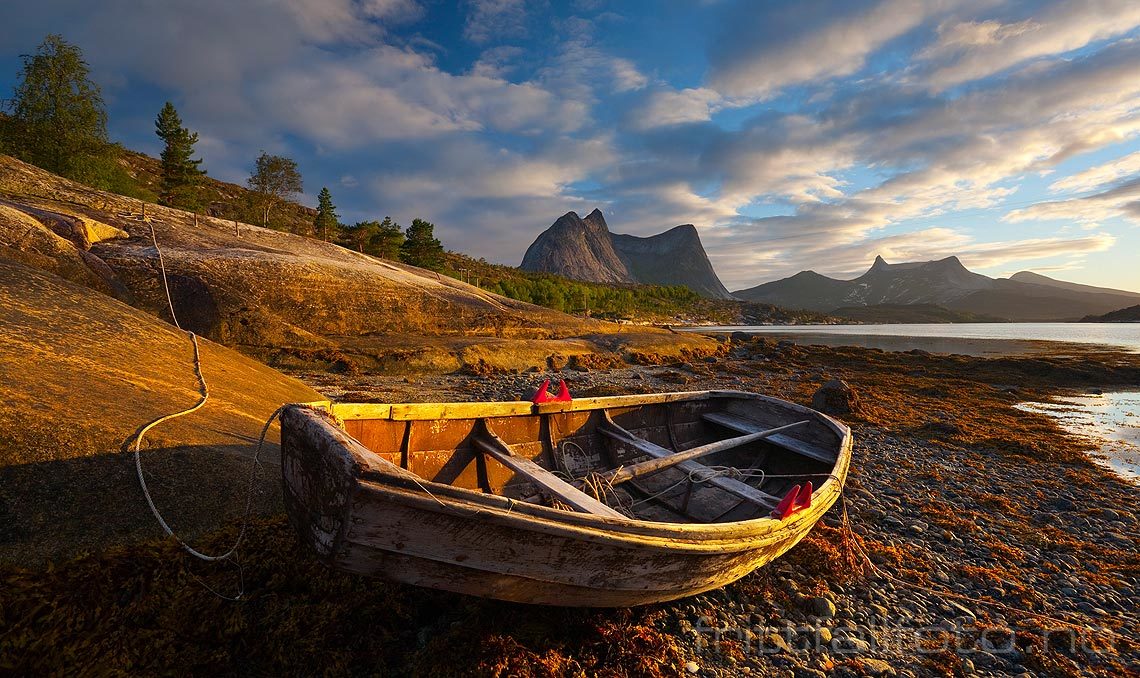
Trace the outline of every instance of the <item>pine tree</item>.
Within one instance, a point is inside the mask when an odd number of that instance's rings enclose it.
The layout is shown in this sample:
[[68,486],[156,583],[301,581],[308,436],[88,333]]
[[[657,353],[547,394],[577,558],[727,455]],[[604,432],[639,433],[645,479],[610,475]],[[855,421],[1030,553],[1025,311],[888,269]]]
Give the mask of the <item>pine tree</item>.
[[303,190],[302,179],[296,162],[286,157],[266,154],[263,150],[255,162],[255,168],[248,181],[248,186],[256,195],[259,211],[263,226],[269,226],[270,213],[273,208],[291,196]]
[[379,225],[377,231],[370,241],[369,245],[370,249],[369,253],[376,256],[392,260],[400,260],[401,248],[406,239],[401,226],[390,218],[386,216]]
[[160,204],[192,210],[198,209],[201,205],[201,198],[199,190],[200,179],[204,173],[200,168],[201,160],[193,159],[193,146],[198,142],[198,135],[182,126],[182,122],[173,104],[167,101],[155,120],[156,134],[164,141],[164,148],[160,156],[162,173],[159,200]]
[[351,226],[344,227],[341,231],[337,241],[341,246],[363,253],[369,252],[369,243],[379,230],[380,224],[374,220],[370,221],[358,222]]
[[99,87],[89,79],[89,68],[78,47],[70,44],[57,34],[48,34],[33,55],[24,55],[21,78],[13,93],[11,126],[6,145],[19,158],[55,173],[81,181],[89,181],[114,151],[108,142],[106,127],[106,112]]
[[327,241],[337,233],[339,228],[339,216],[335,213],[336,208],[332,201],[332,197],[327,187],[323,187],[318,196],[318,203],[317,214],[314,220],[314,234],[316,238]]
[[400,257],[405,263],[433,270],[439,270],[443,264],[443,248],[441,242],[433,236],[434,225],[429,222],[416,218],[408,228],[405,235],[405,240],[400,247]]

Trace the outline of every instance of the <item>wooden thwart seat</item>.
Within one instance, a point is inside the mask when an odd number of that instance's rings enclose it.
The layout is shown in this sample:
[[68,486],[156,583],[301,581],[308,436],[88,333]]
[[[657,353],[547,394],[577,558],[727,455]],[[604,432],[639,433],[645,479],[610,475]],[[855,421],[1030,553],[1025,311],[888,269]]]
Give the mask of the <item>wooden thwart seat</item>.
[[556,496],[562,501],[579,511],[605,517],[627,519],[624,515],[568,483],[531,460],[514,454],[510,447],[489,429],[485,427],[484,432],[473,437],[473,444],[478,448],[515,472]]
[[[767,437],[765,440],[777,446],[805,457],[831,465],[835,463],[835,457],[830,455],[810,444],[783,434],[776,434]],[[763,425],[741,417],[723,413],[706,413],[702,418],[707,421],[737,432],[747,434],[760,432],[764,430]]]
[[[676,463],[675,467],[683,472],[708,478],[704,482],[764,508],[771,509],[778,505],[780,498],[761,491],[739,480],[725,476],[705,475],[713,469],[696,461],[689,460]],[[636,436],[617,425],[607,417],[607,421],[597,429],[605,436],[630,446],[642,453],[656,459],[661,459],[676,456],[672,451]]]

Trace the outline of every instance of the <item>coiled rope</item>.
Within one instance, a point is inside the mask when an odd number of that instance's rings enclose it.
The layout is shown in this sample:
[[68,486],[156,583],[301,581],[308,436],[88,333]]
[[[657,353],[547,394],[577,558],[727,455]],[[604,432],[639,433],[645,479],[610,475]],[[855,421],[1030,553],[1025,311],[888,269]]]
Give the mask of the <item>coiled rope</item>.
[[[209,399],[209,388],[202,371],[201,351],[196,334],[181,327],[177,319],[170,292],[163,255],[158,243],[153,223],[144,218],[149,228],[152,242],[157,254],[165,296],[174,325],[188,336],[193,347],[193,360],[200,398],[192,407],[156,418],[141,428],[135,436],[133,447],[135,465],[139,483],[149,508],[166,535],[175,539],[182,548],[191,555],[205,561],[221,561],[230,559],[242,543],[247,530],[252,509],[254,486],[260,464],[260,456],[269,428],[285,407],[278,407],[265,423],[260,434],[250,471],[247,489],[246,504],[240,531],[232,546],[221,555],[208,555],[194,548],[174,532],[157,507],[146,482],[141,455],[141,449],[145,433],[165,422],[188,415],[202,408]],[[241,599],[240,592],[235,599]]]

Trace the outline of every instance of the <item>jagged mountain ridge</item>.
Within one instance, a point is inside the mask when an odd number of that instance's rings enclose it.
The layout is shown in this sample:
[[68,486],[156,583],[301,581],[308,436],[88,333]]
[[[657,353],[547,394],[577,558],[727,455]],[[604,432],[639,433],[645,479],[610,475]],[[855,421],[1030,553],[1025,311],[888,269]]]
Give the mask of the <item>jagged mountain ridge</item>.
[[552,273],[579,280],[607,283],[634,283],[634,279],[614,248],[612,239],[600,210],[595,209],[584,219],[574,212],[568,212],[557,220],[533,242],[526,252],[521,265],[522,270]]
[[696,229],[692,224],[681,225],[650,237],[611,233],[600,210],[596,209],[584,218],[571,211],[556,220],[552,226],[538,236],[528,249],[520,266],[523,270],[552,273],[583,281],[611,283],[635,283],[665,285],[683,285],[706,297],[724,299],[732,298],[717,276],[705,252]]
[[866,273],[852,280],[838,280],[808,270],[786,278],[735,292],[735,296],[742,299],[829,313],[836,308],[888,304],[935,304],[954,310],[1018,321],[1046,321],[1075,320],[1089,314],[1104,313],[1135,302],[1139,293],[1067,283],[1029,272],[1022,272],[1008,279],[992,278],[969,271],[956,256],[934,261],[888,264],[880,255]]

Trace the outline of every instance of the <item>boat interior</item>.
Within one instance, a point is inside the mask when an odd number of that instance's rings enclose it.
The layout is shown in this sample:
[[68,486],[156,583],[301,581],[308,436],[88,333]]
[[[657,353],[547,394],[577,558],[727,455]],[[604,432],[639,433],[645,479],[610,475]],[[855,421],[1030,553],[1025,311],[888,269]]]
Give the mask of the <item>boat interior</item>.
[[506,416],[480,416],[475,403],[459,416],[429,418],[425,412],[404,417],[368,418],[366,411],[343,421],[346,432],[375,454],[425,480],[565,510],[650,521],[680,523],[730,522],[768,516],[795,487],[811,482],[818,488],[833,472],[843,437],[820,415],[771,400],[734,397],[708,398]]

